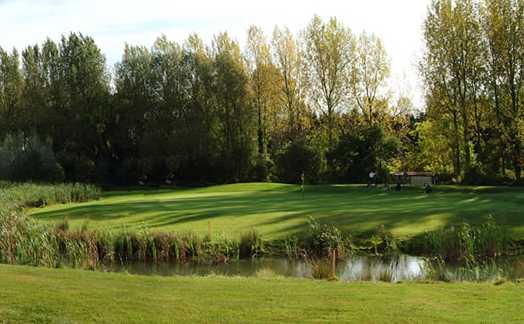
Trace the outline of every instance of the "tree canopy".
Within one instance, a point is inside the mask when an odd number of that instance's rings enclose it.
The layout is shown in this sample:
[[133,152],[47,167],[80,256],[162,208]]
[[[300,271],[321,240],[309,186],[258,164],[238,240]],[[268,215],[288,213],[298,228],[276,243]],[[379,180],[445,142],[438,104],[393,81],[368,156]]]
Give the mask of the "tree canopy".
[[[91,37],[77,33],[66,35],[58,42],[48,39],[20,50],[0,50],[0,153],[6,157],[0,174],[2,178],[42,181],[91,181],[106,184],[169,183],[177,182],[298,181],[303,173],[308,182],[362,181],[371,170],[378,170],[383,177],[392,171],[434,171],[459,181],[512,181],[521,179],[524,127],[524,0],[435,0],[430,7],[424,26],[425,51],[420,61],[420,71],[424,81],[426,108],[415,112],[410,98],[400,93],[395,94],[389,86],[390,63],[381,39],[372,33],[354,34],[342,21],[332,18],[325,21],[316,15],[300,33],[294,34],[286,27],[278,27],[268,36],[257,26],[249,27],[244,48],[226,33],[218,33],[208,45],[196,35],[191,35],[182,43],[160,36],[150,48],[126,44],[120,61],[113,67],[109,67],[101,50]],[[15,158],[25,162],[32,156],[36,162],[13,165]]]

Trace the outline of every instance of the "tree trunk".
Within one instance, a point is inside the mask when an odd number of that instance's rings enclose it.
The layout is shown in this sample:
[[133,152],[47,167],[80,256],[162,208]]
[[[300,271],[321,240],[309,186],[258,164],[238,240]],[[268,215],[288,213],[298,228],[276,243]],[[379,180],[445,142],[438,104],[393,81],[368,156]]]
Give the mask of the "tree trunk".
[[454,175],[458,177],[461,173],[460,149],[459,137],[458,122],[457,113],[453,110],[453,115],[454,137]]

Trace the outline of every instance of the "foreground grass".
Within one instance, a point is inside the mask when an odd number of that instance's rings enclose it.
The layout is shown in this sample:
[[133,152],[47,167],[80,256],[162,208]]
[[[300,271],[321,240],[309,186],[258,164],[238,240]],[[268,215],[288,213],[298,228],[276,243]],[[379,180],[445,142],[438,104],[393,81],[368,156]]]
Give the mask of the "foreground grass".
[[124,228],[131,230],[145,228],[161,231],[193,231],[203,234],[211,230],[214,234],[222,232],[233,237],[254,228],[266,238],[280,238],[301,233],[306,229],[308,216],[313,216],[324,222],[335,224],[342,229],[357,233],[371,231],[382,224],[397,237],[413,236],[464,220],[472,224],[483,222],[489,215],[493,215],[499,223],[506,225],[520,238],[524,238],[524,190],[507,188],[459,188],[441,187],[429,195],[423,193],[421,189],[398,192],[385,192],[380,189],[369,189],[357,186],[308,186],[303,196],[295,185],[257,183],[228,185],[191,189],[170,189],[106,192],[102,200],[85,203],[62,205],[33,210],[31,215],[43,222],[57,222],[67,218],[73,227],[87,226],[91,228],[120,230]]
[[48,269],[0,265],[0,322],[49,322],[56,323],[99,322],[103,323],[184,322],[324,322],[340,321],[405,323],[410,322],[494,322],[524,322],[524,314],[521,310],[524,306],[524,284],[507,283],[502,285],[465,283],[457,284],[436,283],[432,284],[415,283],[389,284],[359,283],[353,284],[334,282],[276,278],[272,279],[210,277],[150,277],[59,269]]

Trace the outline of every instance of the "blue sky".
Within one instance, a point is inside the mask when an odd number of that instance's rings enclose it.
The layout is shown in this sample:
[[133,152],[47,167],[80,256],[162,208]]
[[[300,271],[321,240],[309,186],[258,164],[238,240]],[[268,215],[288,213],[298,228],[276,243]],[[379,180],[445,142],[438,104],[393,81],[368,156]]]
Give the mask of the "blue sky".
[[335,16],[356,33],[373,32],[383,39],[391,60],[392,74],[389,84],[392,90],[410,95],[418,106],[422,106],[422,97],[416,64],[421,55],[422,45],[422,25],[430,0],[308,0],[296,1],[274,0],[242,1],[234,0],[187,0],[183,1],[151,0],[144,1],[126,0],[0,0],[0,46],[5,49],[22,48],[30,44],[42,42],[47,37],[57,40],[60,35],[74,31],[92,36],[105,54],[111,66],[119,60],[125,43],[151,46],[155,38],[163,34],[172,40],[183,41],[190,33],[197,33],[208,42],[220,31],[226,31],[243,45],[248,27],[253,24],[261,26],[269,36],[275,25],[286,25],[296,33],[305,27],[313,15],[317,14],[324,18]]

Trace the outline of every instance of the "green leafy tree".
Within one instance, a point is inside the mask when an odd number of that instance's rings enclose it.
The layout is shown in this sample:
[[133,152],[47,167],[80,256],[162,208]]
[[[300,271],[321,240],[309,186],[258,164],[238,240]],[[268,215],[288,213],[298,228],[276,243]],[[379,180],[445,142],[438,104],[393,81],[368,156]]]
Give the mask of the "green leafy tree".
[[483,72],[482,59],[483,46],[480,23],[478,17],[478,11],[472,0],[442,0],[434,2],[425,21],[424,32],[426,43],[426,51],[422,64],[422,70],[429,98],[428,110],[430,118],[444,118],[448,119],[453,130],[454,164],[454,174],[459,175],[467,172],[471,166],[472,112],[478,101],[480,84]]
[[325,116],[327,120],[328,146],[332,148],[335,143],[336,118],[339,111],[343,108],[343,104],[348,100],[348,85],[347,81],[353,67],[355,46],[355,42],[351,31],[335,18],[331,18],[328,22],[324,23],[320,17],[315,16],[306,29],[303,34],[303,41],[305,61],[305,65],[307,69],[309,91],[309,99]]
[[349,80],[353,97],[367,124],[371,126],[381,120],[386,111],[382,108],[386,107],[381,104],[386,96],[385,89],[386,82],[390,71],[387,55],[381,40],[376,35],[363,33],[361,34],[356,43],[355,58],[355,62]]
[[17,130],[20,126],[22,117],[20,113],[21,99],[22,94],[23,80],[20,69],[20,60],[18,52],[15,50],[9,53],[0,48],[0,137],[2,137]]

